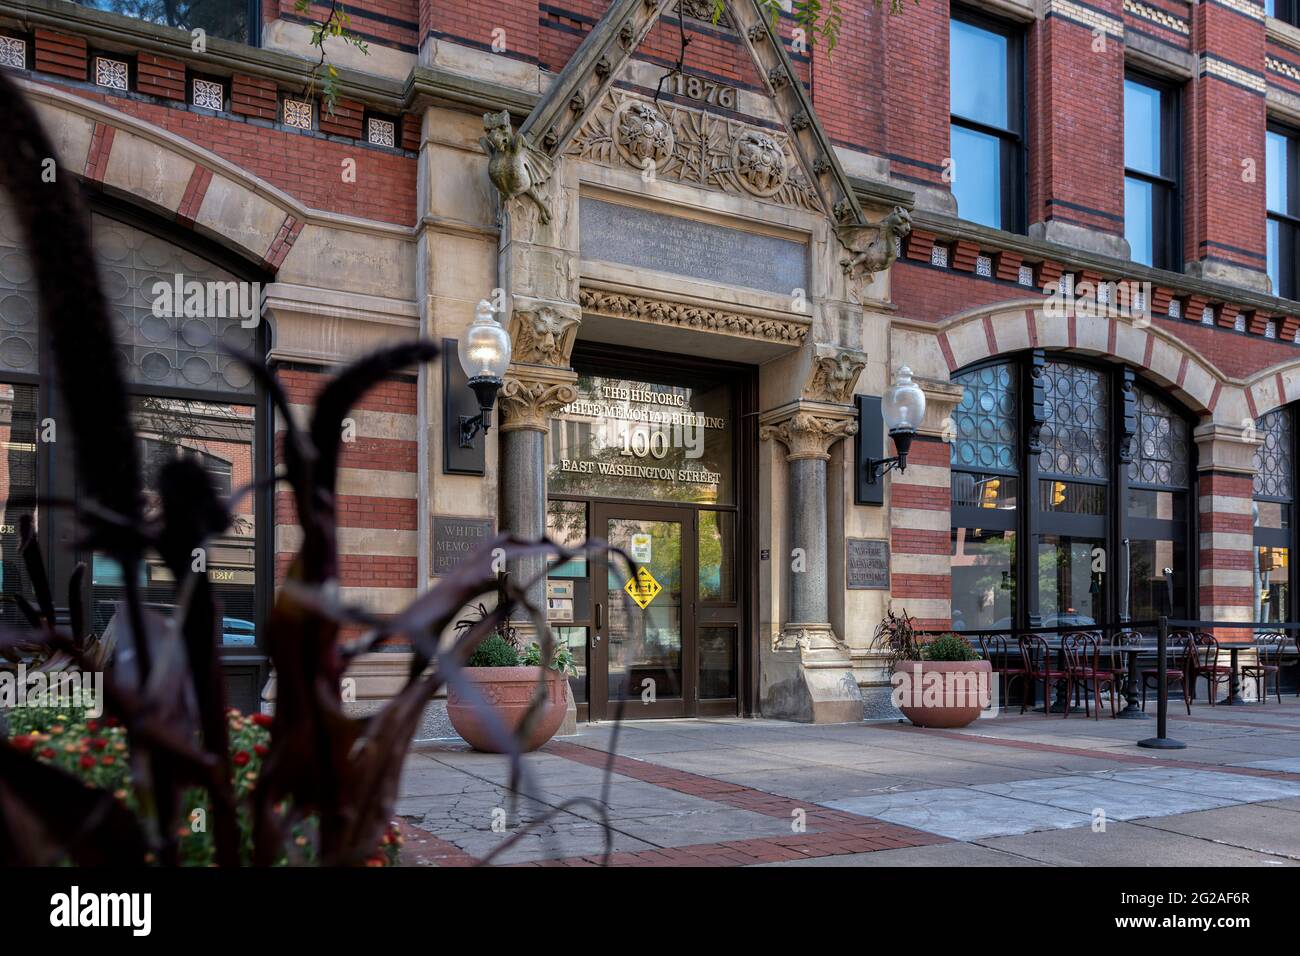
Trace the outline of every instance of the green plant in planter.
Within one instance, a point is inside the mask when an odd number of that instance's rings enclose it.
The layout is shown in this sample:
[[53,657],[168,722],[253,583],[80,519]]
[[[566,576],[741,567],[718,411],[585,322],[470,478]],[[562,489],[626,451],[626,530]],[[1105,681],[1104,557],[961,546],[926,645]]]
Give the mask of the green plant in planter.
[[[578,669],[574,658],[567,645],[557,644],[554,649],[550,663],[549,668],[568,676],[578,676]],[[523,652],[522,664],[529,666],[543,666],[541,646],[535,642],[529,645]]]
[[921,646],[922,660],[933,661],[972,661],[980,659],[980,655],[970,644],[967,640],[953,633],[947,633],[937,637]]
[[516,647],[499,633],[493,633],[481,642],[467,661],[466,666],[471,667],[513,667],[520,665],[520,656]]

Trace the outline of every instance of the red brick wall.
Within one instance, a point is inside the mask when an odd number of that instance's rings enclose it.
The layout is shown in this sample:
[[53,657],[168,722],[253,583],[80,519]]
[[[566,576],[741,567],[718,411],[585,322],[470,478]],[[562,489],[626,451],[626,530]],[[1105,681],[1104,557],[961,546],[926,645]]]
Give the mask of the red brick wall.
[[[875,75],[884,77],[885,100],[884,142],[875,148],[890,158],[892,175],[903,180],[947,188],[942,178],[944,160],[950,156],[948,70],[949,7],[947,0],[938,0],[917,6],[908,6],[905,13],[893,17],[883,16],[884,64],[878,63]],[[832,116],[827,122],[834,136],[842,136],[842,121]]]
[[[1098,37],[1089,27],[1062,17],[1049,17],[1030,32],[1028,51],[1030,141],[1032,148],[1028,222],[1033,223],[1055,220],[1107,233],[1123,234],[1123,104],[1124,53],[1122,45],[1110,36]],[[1099,0],[1091,6],[1117,19],[1121,12],[1121,0]]]
[[[343,5],[349,18],[348,29],[370,43],[415,52],[418,48],[421,12],[417,0],[351,0]],[[306,16],[295,9],[295,0],[265,0],[264,10],[268,19],[280,18],[297,22],[322,21],[329,15],[330,4],[313,3]],[[440,6],[439,0],[426,0],[425,6]]]
[[[415,222],[417,162],[413,157],[252,125],[236,120],[176,110],[168,107],[77,88],[77,93],[178,135],[221,156],[313,208],[405,225]],[[356,161],[356,182],[343,182],[342,161],[350,158]]]
[[[1184,102],[1185,260],[1216,259],[1261,272],[1265,267],[1265,180],[1264,143],[1266,119],[1264,95],[1208,73],[1188,84]],[[1193,7],[1193,49],[1261,76],[1264,70],[1264,24],[1224,7],[1207,3]],[[1243,176],[1243,160],[1254,161],[1254,182]]]

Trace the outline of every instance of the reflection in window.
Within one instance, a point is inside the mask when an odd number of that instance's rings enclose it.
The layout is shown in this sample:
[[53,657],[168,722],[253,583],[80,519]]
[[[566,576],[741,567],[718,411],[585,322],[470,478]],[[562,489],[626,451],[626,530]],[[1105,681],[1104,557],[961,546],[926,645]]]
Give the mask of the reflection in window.
[[[1129,615],[1132,620],[1152,620],[1162,615],[1172,614],[1171,608],[1183,608],[1186,600],[1185,547],[1182,542],[1168,539],[1133,539],[1129,548],[1130,604]],[[1172,570],[1172,593],[1164,572],[1167,567]]]
[[1038,546],[1039,606],[1043,626],[1084,626],[1106,621],[1106,600],[1103,575],[1105,568],[1104,540],[1099,538],[1083,538],[1064,535],[1041,535]]
[[1293,414],[1291,408],[1280,408],[1256,419],[1255,473],[1253,483],[1253,504],[1254,545],[1252,563],[1255,621],[1287,621],[1294,612],[1289,599],[1293,584],[1290,558],[1295,532],[1293,525],[1295,448]]
[[[547,501],[547,515],[546,530],[547,536],[560,545],[570,549],[580,547],[588,538],[586,503],[553,499]],[[551,570],[547,577],[554,578],[585,578],[587,574],[587,557],[577,556]]]
[[1178,151],[1175,91],[1145,78],[1127,77],[1124,84],[1125,168],[1125,235],[1134,261],[1164,269],[1178,269],[1180,245],[1177,231]]
[[734,625],[719,626],[702,626],[698,629],[699,647],[699,699],[727,699],[736,697],[736,629]]
[[[233,521],[225,533],[209,540],[206,547],[207,576],[220,605],[221,644],[228,647],[252,647],[256,644],[255,557],[256,514],[255,497],[250,490],[254,474],[254,407],[151,396],[135,396],[131,414],[142,454],[142,471],[146,519],[158,516],[159,472],[171,461],[189,458],[200,463],[212,479],[218,493],[227,498],[236,493],[239,497],[229,501]],[[125,587],[122,568],[98,553],[91,562],[92,596],[95,628],[103,628],[111,617]],[[161,612],[169,612],[174,598],[172,573],[154,556],[141,567],[139,584],[145,604]]]
[[[19,519],[27,514],[37,520],[37,388],[30,385],[0,384],[0,479],[0,593],[7,598],[20,594],[30,600],[33,596],[19,552]],[[0,602],[0,622],[13,626],[25,626],[26,622],[10,599]]]
[[586,627],[556,626],[551,629],[557,644],[567,646],[573,657],[578,675],[569,674],[569,681],[575,703],[586,703],[588,698],[588,667],[587,652],[588,640]]
[[1016,471],[1017,408],[1014,365],[1005,363],[983,367],[955,377],[954,381],[964,387],[963,397],[951,416],[956,433],[951,450],[951,466],[955,468]]
[[259,7],[255,0],[180,0],[72,0],[79,5],[189,32],[198,29],[204,30],[208,36],[248,44],[256,43],[256,26]]
[[699,596],[701,600],[720,601],[735,601],[734,512],[700,511],[699,517],[698,571],[699,575]]
[[989,531],[984,529],[959,527],[952,530],[951,584],[952,594],[952,625],[955,630],[1010,628],[1014,621],[1015,599],[1015,533],[1011,531]]

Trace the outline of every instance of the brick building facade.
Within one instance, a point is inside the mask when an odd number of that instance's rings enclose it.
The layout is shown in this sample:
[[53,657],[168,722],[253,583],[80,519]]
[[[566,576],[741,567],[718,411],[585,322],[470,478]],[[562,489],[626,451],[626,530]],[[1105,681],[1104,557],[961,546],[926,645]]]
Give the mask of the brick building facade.
[[[574,687],[578,717],[598,718],[647,679],[663,693],[654,714],[738,713],[834,721],[881,709],[888,670],[871,634],[887,609],[906,610],[927,627],[967,629],[1112,621],[1163,613],[1228,621],[1293,618],[1293,400],[1300,396],[1296,272],[1300,215],[1300,31],[1250,0],[988,0],[962,5],[926,0],[892,17],[866,0],[844,0],[839,46],[808,45],[788,14],[772,28],[753,0],[732,1],[716,24],[703,0],[360,0],[346,9],[369,54],[330,40],[340,91],[332,112],[308,83],[311,21],[289,0],[233,1],[225,32],[155,24],[64,0],[0,1],[0,63],[25,86],[59,147],[58,168],[82,179],[96,214],[261,287],[266,299],[257,335],[301,413],[330,368],[376,345],[416,335],[459,340],[483,298],[502,306],[516,353],[480,463],[450,468],[446,360],[393,378],[359,404],[339,480],[343,594],[389,613],[436,580],[448,527],[628,537],[670,586],[642,621],[615,607],[614,572],[600,562],[553,577],[544,599],[584,668]],[[925,388],[929,408],[905,469],[888,474],[879,497],[858,489],[861,458],[891,453],[870,447],[855,396],[879,397],[906,365]],[[150,391],[158,353],[182,376],[193,343],[135,345],[141,393],[222,405],[231,389],[257,410],[253,457],[267,470],[274,455],[275,417],[251,392],[181,381]],[[489,180],[483,115],[503,112],[545,161],[538,201],[503,197]],[[258,617],[299,536],[285,492],[258,502],[249,616]],[[400,644],[358,662],[360,698],[382,697],[405,660]],[[257,644],[231,643],[230,668],[247,700],[268,676]],[[44,389],[39,366],[0,344],[4,383]],[[581,473],[622,475],[597,453],[620,443],[643,485],[575,480]],[[910,222],[845,268],[851,245],[898,209]],[[28,294],[19,269],[0,275],[13,302]],[[681,427],[705,429],[677,462]],[[32,338],[6,305],[10,336]],[[659,457],[654,423],[671,428]]]

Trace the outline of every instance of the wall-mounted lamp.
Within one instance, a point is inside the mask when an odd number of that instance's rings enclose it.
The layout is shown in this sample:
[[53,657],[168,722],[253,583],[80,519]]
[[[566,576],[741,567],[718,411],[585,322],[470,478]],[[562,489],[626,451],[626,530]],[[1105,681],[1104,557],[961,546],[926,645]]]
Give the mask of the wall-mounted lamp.
[[480,412],[472,417],[460,415],[460,448],[471,448],[475,438],[480,432],[486,434],[490,427],[492,410],[506,370],[511,360],[511,342],[509,334],[493,317],[491,304],[486,300],[482,300],[477,304],[475,319],[459,343],[458,350],[461,367],[468,380],[467,384],[477,397]]
[[924,417],[926,402],[924,391],[913,381],[910,368],[902,366],[897,373],[894,386],[886,390],[882,398],[881,413],[886,431],[893,440],[898,454],[894,457],[878,459],[867,458],[865,464],[865,476],[868,484],[874,484],[888,472],[896,468],[905,473],[907,457],[912,440]]

